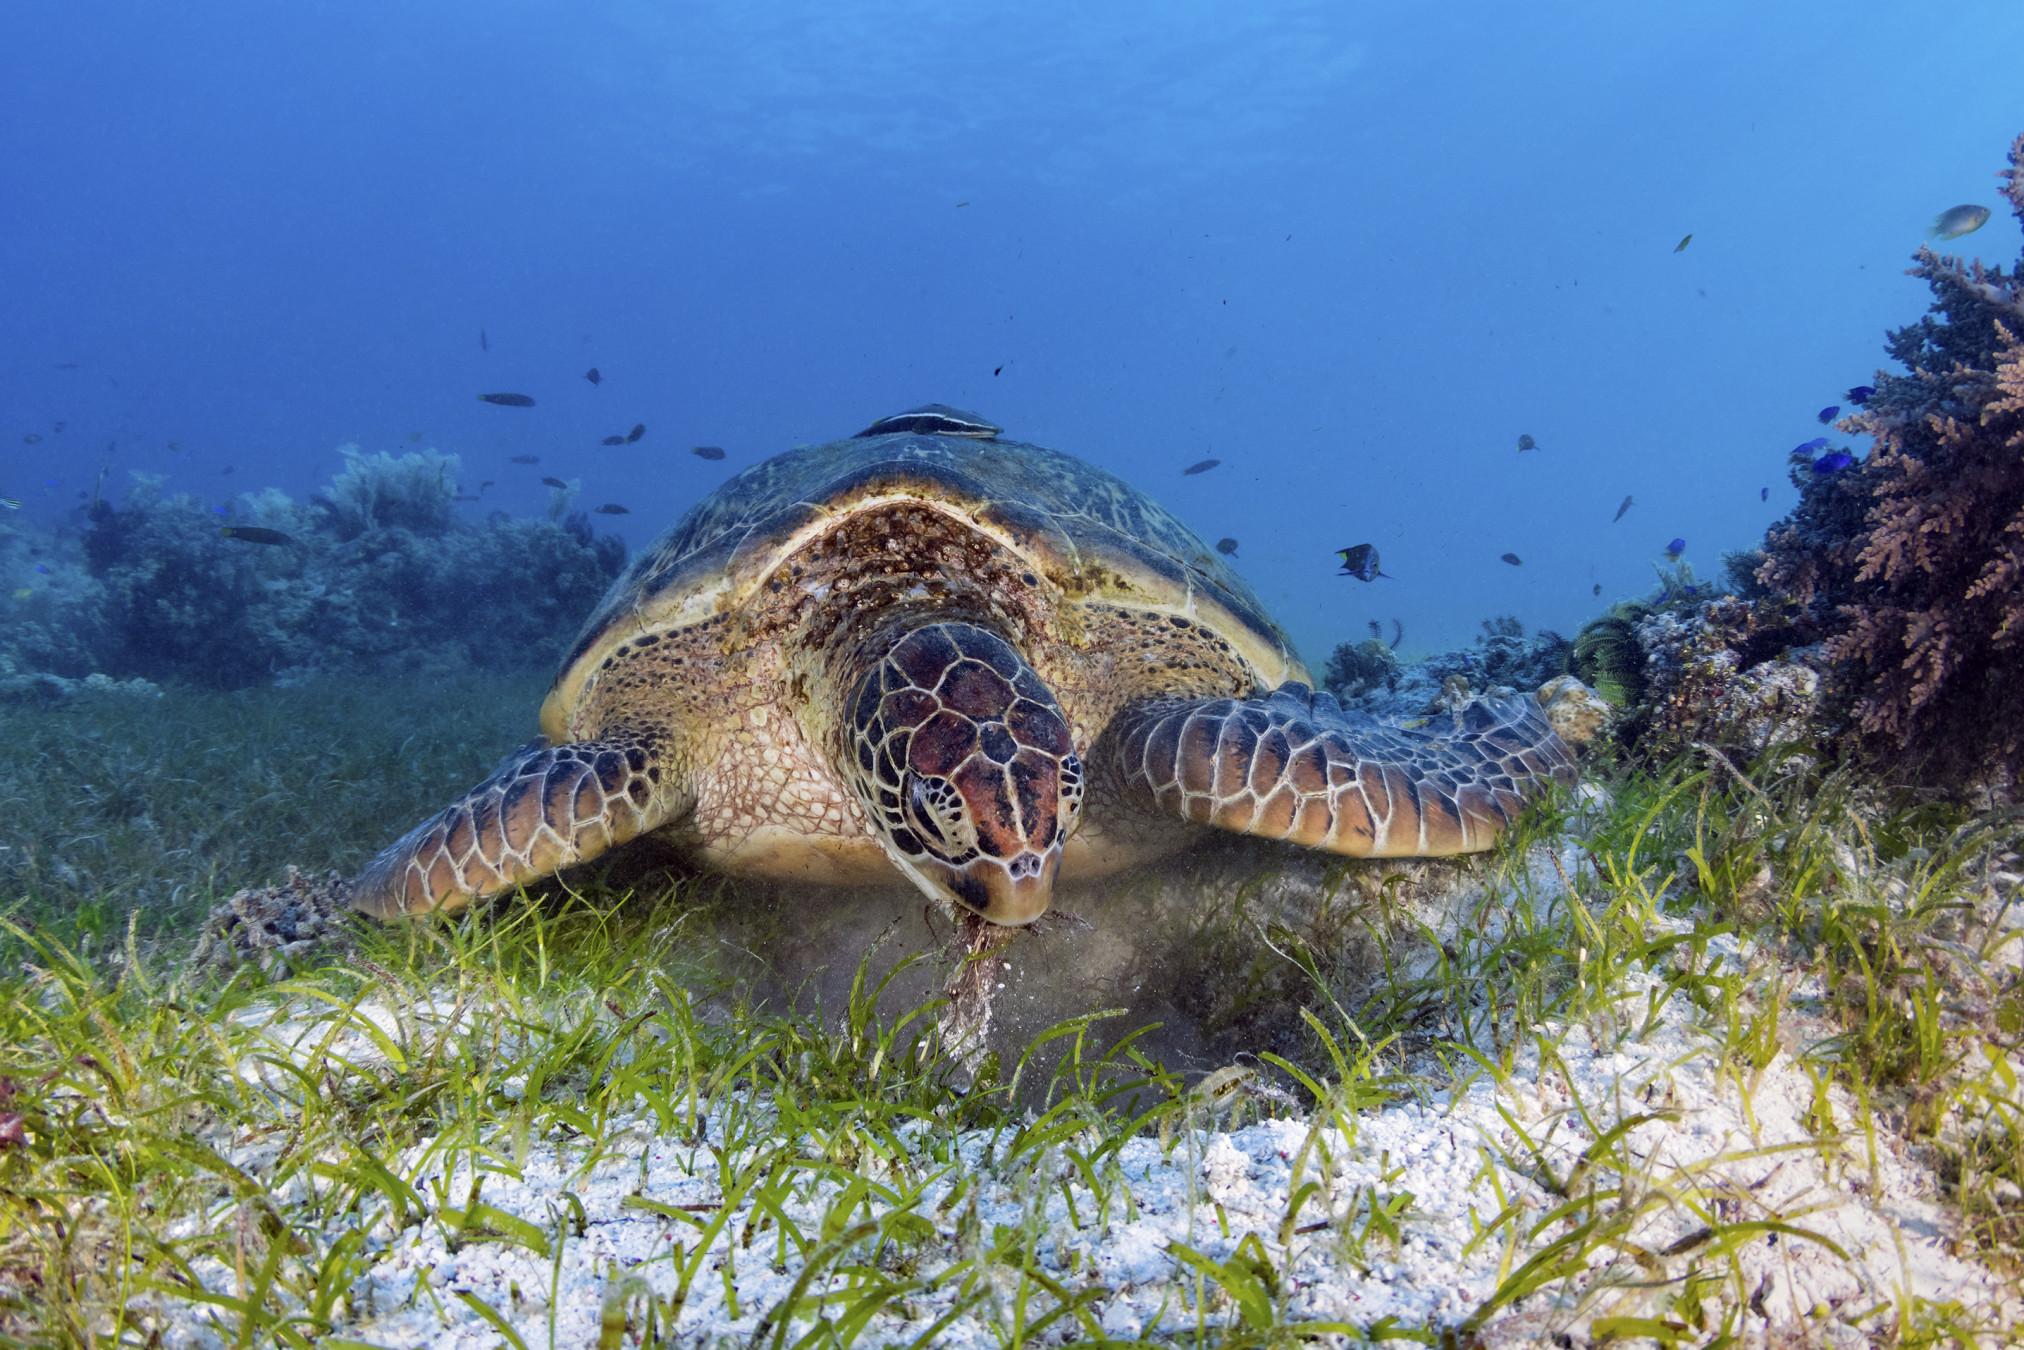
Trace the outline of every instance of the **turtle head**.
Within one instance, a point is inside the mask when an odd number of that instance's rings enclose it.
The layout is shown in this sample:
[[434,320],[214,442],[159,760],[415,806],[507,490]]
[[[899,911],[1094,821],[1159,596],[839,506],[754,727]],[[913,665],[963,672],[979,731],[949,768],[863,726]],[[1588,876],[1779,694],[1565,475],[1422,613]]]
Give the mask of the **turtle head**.
[[845,771],[890,857],[923,889],[1004,925],[1024,925],[1047,910],[1065,841],[1077,824],[1083,788],[1082,766],[1055,696],[1009,642],[984,627],[946,620],[907,629],[890,642],[852,692],[842,720]]

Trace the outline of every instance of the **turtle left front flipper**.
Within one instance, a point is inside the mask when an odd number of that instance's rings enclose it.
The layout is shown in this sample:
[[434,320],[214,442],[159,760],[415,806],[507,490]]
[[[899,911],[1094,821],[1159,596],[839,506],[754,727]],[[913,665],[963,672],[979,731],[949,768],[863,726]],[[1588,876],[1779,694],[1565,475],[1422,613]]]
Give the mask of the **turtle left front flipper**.
[[678,810],[656,754],[655,737],[617,732],[589,741],[552,745],[538,740],[518,748],[488,778],[375,856],[351,883],[351,904],[377,918],[389,918],[461,906],[470,900],[497,894],[593,857],[667,822]]
[[1439,716],[1424,727],[1399,727],[1342,708],[1332,696],[1291,682],[1266,695],[1250,698],[1172,698],[1145,701],[1121,711],[1090,756],[1121,806],[1358,857],[1439,857],[1488,849],[1529,800],[1576,777],[1574,759],[1530,695],[1473,702],[1456,717]]

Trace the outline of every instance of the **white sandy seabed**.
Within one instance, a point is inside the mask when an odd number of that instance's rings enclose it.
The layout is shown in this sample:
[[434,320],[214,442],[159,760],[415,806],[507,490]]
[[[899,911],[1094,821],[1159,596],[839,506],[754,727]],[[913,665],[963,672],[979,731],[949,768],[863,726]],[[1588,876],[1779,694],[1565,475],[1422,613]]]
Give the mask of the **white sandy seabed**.
[[[1242,1320],[1240,1310],[1204,1288],[1176,1247],[1222,1262],[1252,1241],[1278,1273],[1284,1320],[1344,1323],[1362,1332],[1459,1326],[1514,1273],[1582,1220],[1551,1218],[1563,1200],[1541,1182],[1567,1175],[1597,1135],[1634,1116],[1653,1115],[1624,1136],[1635,1170],[1584,1185],[1650,1200],[1625,1246],[1604,1246],[1547,1289],[1503,1309],[1476,1330],[1481,1345],[1585,1343],[1599,1318],[1664,1316],[1691,1268],[1706,1280],[1704,1303],[1740,1307],[1745,1340],[1862,1346],[1914,1299],[1955,1302],[1986,1326],[2023,1325],[2012,1289],[1986,1268],[1953,1255],[1952,1225],[1930,1170],[1880,1124],[1872,1136],[1841,1089],[1828,1092],[1842,1142],[1823,1147],[1805,1121],[1818,1110],[1815,1078],[1783,1051],[1761,1070],[1720,1071],[1716,1047],[1677,995],[1646,1022],[1658,975],[1626,976],[1624,1012],[1646,1030],[1601,1049],[1586,1028],[1539,1027],[1553,1057],[1543,1073],[1536,1042],[1499,1086],[1465,1060],[1460,1080],[1434,1062],[1392,1065],[1421,1084],[1414,1096],[1355,1113],[1349,1136],[1317,1117],[1272,1118],[1228,1132],[1205,1126],[1126,1141],[1109,1170],[1117,1191],[1102,1208],[1059,1146],[1000,1164],[1010,1132],[959,1134],[937,1161],[927,1128],[908,1135],[911,1210],[929,1225],[906,1255],[913,1287],[858,1331],[858,1345],[1000,1346],[1014,1320],[1018,1273],[979,1261],[984,1279],[936,1281],[935,1272],[985,1252],[997,1224],[1037,1233],[1040,1267],[1069,1291],[1104,1287],[1086,1306],[1103,1338],[1163,1340]],[[565,1238],[557,1259],[504,1240],[446,1240],[442,1225],[413,1216],[398,1230],[383,1216],[365,1232],[373,1261],[351,1290],[352,1321],[335,1334],[387,1347],[493,1347],[503,1337],[461,1294],[487,1303],[530,1346],[595,1346],[609,1290],[632,1279],[669,1297],[699,1230],[642,1208],[634,1197],[705,1217],[724,1200],[708,1141],[724,1137],[714,1117],[695,1146],[657,1132],[645,1111],[615,1120],[586,1171],[587,1145],[559,1138],[529,1140],[518,1169],[486,1159],[482,1203]],[[828,1263],[798,1291],[803,1255],[747,1199],[717,1231],[679,1310],[674,1344],[775,1343],[769,1308],[843,1290],[855,1257]],[[442,1151],[428,1141],[390,1164],[425,1196],[460,1204],[475,1180],[468,1153],[445,1174]],[[848,1180],[811,1171],[784,1210],[813,1247]],[[169,1343],[196,1346],[223,1340],[185,1312]],[[1087,1322],[1061,1318],[1042,1341],[1098,1340]],[[1735,1226],[1727,1255],[1694,1238],[1712,1219]],[[302,1021],[276,1024],[277,1041],[307,1046],[316,1038]],[[1373,1204],[1396,1210],[1396,1242],[1370,1225]],[[1750,953],[1730,937],[1712,948],[1739,969]],[[1514,1204],[1521,1216],[1477,1240],[1477,1231]],[[874,1189],[852,1213],[859,1219],[887,1208]],[[1024,1310],[1028,1325],[1053,1303],[1041,1293]],[[233,1274],[220,1265],[200,1275],[227,1289]],[[780,1344],[795,1344],[811,1327],[798,1318]],[[1316,1184],[1288,1225],[1289,1198]],[[258,1153],[234,1158],[258,1176]],[[369,1053],[364,1041],[328,1061]],[[1520,1133],[1543,1146],[1543,1168]]]

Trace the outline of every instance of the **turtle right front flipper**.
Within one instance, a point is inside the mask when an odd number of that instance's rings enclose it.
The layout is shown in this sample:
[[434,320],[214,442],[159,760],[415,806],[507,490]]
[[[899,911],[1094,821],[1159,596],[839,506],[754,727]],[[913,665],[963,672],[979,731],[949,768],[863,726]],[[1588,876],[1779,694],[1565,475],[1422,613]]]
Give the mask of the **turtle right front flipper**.
[[598,855],[670,820],[677,812],[651,736],[620,734],[596,740],[550,746],[544,741],[531,742],[513,753],[494,773],[458,801],[416,827],[369,862],[352,883],[352,905],[380,919],[460,907],[468,901],[497,894]]

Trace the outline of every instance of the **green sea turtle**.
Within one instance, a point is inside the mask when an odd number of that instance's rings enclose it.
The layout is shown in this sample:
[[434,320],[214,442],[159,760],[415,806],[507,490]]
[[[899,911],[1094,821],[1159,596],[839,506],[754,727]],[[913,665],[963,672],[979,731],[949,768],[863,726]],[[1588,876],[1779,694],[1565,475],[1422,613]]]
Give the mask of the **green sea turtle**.
[[541,738],[515,751],[491,777],[375,857],[352,884],[353,903],[382,917],[449,908],[512,888],[656,831],[723,871],[820,882],[891,881],[896,869],[924,892],[995,925],[1022,926],[1047,910],[1057,876],[1093,877],[1179,847],[1202,825],[1358,856],[1436,856],[1483,850],[1546,783],[1572,781],[1574,763],[1530,696],[1476,703],[1437,726],[1403,728],[1343,710],[1309,675],[1249,588],[1190,529],[1118,478],[1058,451],[1008,440],[983,418],[936,404],[883,419],[850,439],[792,450],[741,472],[698,505],[620,577],[571,648],[540,712]]

